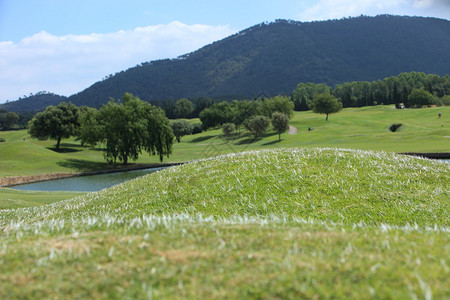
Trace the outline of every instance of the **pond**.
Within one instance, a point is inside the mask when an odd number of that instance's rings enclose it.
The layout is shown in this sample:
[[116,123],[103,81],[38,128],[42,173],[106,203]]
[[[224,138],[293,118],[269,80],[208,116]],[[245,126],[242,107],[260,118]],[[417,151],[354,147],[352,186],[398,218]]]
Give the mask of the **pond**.
[[89,192],[98,191],[129,180],[148,174],[156,172],[165,168],[155,168],[138,170],[118,172],[94,175],[83,176],[61,179],[34,183],[14,186],[13,189],[35,191],[66,191]]

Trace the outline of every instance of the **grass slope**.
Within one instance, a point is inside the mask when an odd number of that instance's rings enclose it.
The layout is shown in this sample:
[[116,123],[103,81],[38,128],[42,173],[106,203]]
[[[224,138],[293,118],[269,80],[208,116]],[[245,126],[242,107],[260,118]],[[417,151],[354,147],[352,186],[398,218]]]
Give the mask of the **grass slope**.
[[382,152],[352,150],[300,148],[254,151],[199,161],[161,171],[105,190],[47,206],[0,211],[0,225],[4,232],[0,236],[0,298],[36,298],[91,297],[120,299],[153,297],[184,298],[345,298],[349,299],[374,298],[449,298],[450,292],[448,285],[450,244],[449,229],[450,181],[448,164]]

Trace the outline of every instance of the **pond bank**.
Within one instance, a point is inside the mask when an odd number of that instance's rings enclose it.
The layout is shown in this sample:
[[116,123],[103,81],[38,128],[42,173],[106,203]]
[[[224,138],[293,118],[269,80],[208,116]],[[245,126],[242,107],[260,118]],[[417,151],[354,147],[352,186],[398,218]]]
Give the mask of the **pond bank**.
[[450,153],[446,152],[438,153],[421,153],[409,152],[407,153],[398,153],[400,154],[414,156],[427,158],[432,159],[450,159]]
[[83,176],[103,174],[119,172],[146,169],[174,166],[184,164],[182,163],[157,163],[153,164],[138,164],[130,166],[124,166],[117,169],[106,170],[86,172],[59,173],[47,174],[34,175],[28,176],[13,176],[0,178],[0,187],[6,187],[18,185],[23,184],[40,182],[59,179]]

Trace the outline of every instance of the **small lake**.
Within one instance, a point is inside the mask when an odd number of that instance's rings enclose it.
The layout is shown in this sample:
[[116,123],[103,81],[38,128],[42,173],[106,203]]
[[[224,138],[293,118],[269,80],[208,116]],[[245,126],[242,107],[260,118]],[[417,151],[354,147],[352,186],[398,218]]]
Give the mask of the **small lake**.
[[61,179],[14,186],[13,189],[35,191],[66,191],[89,192],[98,191],[144,175],[156,172],[166,168],[164,167],[160,168],[155,168],[138,170],[118,172],[94,175],[83,176]]

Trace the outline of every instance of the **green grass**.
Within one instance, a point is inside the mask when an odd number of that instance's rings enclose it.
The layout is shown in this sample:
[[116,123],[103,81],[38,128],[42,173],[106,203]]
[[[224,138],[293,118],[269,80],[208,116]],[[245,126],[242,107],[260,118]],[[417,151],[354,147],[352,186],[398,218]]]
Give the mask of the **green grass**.
[[[227,143],[223,137],[221,130],[211,130],[195,135],[183,137],[181,143],[174,143],[173,154],[164,160],[170,162],[183,162],[235,152],[241,152],[246,150],[267,149],[283,147],[333,147],[400,152],[444,152],[449,151],[450,138],[450,107],[397,110],[390,106],[375,106],[377,107],[348,108],[337,114],[330,116],[329,121],[325,123],[325,116],[307,112],[296,112],[290,123],[300,129],[297,135],[282,134],[282,141],[278,143],[278,135],[273,131],[268,131],[262,140],[254,141],[251,135],[244,132]],[[32,175],[46,173],[91,171],[114,167],[107,164],[103,157],[103,152],[98,149],[80,146],[79,142],[72,139],[62,141],[62,150],[59,154],[51,149],[55,146],[55,141],[40,141],[30,138],[25,131],[11,131],[0,134],[5,138],[6,142],[0,143],[0,177]],[[158,163],[158,158],[143,154],[136,163]],[[387,128],[394,123],[403,123],[399,132],[392,133]],[[438,111],[442,111],[442,118],[437,119]],[[313,130],[307,131],[310,126]]]
[[285,299],[339,298],[343,299],[390,298],[446,299],[450,297],[449,278],[450,237],[449,233],[450,177],[448,164],[383,152],[331,149],[298,148],[247,152],[199,161],[154,173],[99,192],[44,206],[0,211],[0,267],[0,298],[101,298],[115,299],[140,298],[207,299],[278,298]]
[[54,203],[59,201],[64,200],[70,199],[85,193],[69,192],[47,192],[25,191],[13,190],[15,189],[0,188],[0,209],[10,209],[33,206],[44,205]]

